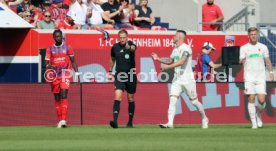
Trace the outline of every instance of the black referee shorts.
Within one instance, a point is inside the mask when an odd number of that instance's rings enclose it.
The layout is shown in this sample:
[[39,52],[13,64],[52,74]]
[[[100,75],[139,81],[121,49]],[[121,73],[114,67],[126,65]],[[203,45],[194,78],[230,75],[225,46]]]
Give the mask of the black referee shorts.
[[136,92],[137,82],[137,78],[136,74],[129,74],[126,72],[116,72],[115,77],[114,86],[115,84],[115,90],[122,90],[122,91],[126,90],[127,92],[127,93],[131,94],[135,94]]

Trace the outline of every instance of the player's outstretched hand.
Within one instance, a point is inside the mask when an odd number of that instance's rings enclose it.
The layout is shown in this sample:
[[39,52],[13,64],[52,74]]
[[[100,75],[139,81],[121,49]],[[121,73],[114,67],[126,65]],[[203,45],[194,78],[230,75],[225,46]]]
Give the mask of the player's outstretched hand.
[[274,73],[273,72],[269,74],[270,80],[273,81],[274,81]]
[[80,75],[78,75],[77,78],[77,83],[79,86],[80,82]]
[[80,75],[82,75],[78,72],[75,72],[75,77],[74,77],[76,81],[74,81],[78,84],[80,84]]
[[108,78],[108,81],[113,82],[114,80],[114,74],[113,76],[112,72],[108,72],[108,76],[107,74]]
[[161,71],[165,71],[169,69],[168,65],[164,64],[162,64],[161,67]]
[[244,59],[240,59],[240,64],[244,64],[246,60],[246,58],[242,58]]
[[159,57],[158,56],[156,53],[152,53],[152,56],[153,60],[158,60]]

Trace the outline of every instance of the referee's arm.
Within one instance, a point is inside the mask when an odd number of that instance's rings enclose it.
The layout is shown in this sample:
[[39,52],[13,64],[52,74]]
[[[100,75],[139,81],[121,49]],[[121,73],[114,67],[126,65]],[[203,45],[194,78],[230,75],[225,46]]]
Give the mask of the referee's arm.
[[116,58],[112,57],[110,59],[110,65],[109,72],[112,72],[115,61],[115,59]]

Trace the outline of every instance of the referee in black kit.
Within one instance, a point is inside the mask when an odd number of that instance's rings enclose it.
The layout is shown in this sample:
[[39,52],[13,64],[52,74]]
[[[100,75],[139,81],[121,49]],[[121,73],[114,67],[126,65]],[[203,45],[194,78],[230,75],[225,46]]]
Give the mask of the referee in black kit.
[[129,120],[126,126],[129,128],[133,128],[133,119],[135,108],[134,95],[136,91],[137,82],[137,78],[135,68],[135,54],[136,46],[133,42],[128,40],[128,32],[125,30],[120,30],[118,33],[119,42],[113,45],[111,49],[111,53],[110,66],[109,74],[113,73],[112,72],[113,67],[116,61],[116,65],[115,82],[114,81],[115,89],[115,96],[113,108],[113,121],[110,121],[110,126],[113,128],[118,128],[118,117],[120,110],[120,105],[122,98],[122,94],[125,89],[127,91],[128,105]]

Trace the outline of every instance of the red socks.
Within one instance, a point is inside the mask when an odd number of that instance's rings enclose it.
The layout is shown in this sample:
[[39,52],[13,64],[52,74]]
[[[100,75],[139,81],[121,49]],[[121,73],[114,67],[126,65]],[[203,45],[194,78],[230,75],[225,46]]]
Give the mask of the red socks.
[[61,102],[59,101],[55,101],[55,104],[57,116],[59,121],[62,120],[62,116],[61,107]]
[[57,116],[59,121],[64,120],[66,120],[68,112],[68,101],[67,99],[63,99],[60,101],[56,101],[55,104]]
[[60,101],[61,105],[61,120],[66,120],[68,112],[68,99],[63,99]]

